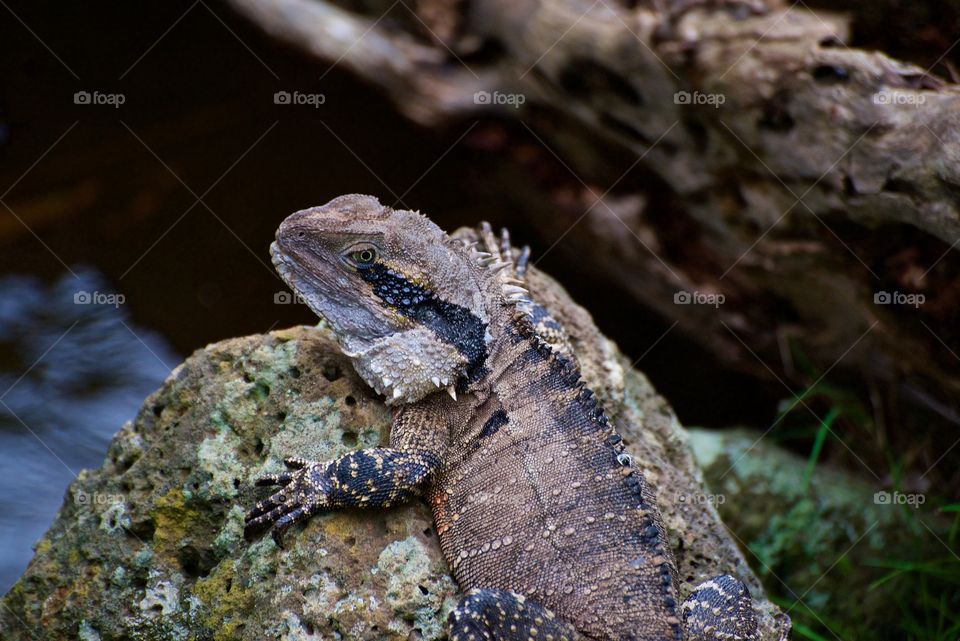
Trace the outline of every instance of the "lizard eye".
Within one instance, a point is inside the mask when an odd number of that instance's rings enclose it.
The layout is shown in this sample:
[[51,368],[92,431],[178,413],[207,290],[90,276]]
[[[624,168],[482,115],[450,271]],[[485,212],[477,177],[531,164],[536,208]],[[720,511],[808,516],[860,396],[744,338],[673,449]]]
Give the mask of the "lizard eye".
[[372,246],[361,246],[352,248],[348,253],[346,257],[348,262],[353,266],[357,268],[366,268],[373,265],[377,258],[377,250]]

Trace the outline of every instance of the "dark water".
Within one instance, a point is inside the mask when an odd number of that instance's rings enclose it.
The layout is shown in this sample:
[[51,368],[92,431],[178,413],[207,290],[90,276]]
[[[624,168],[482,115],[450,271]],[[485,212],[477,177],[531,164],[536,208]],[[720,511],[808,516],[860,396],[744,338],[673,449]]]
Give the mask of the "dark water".
[[111,296],[112,289],[96,271],[75,268],[51,284],[30,276],[0,277],[0,516],[0,593],[6,592],[20,575],[32,554],[31,546],[41,537],[64,499],[65,489],[81,469],[100,467],[112,434],[127,420],[132,419],[145,396],[155,390],[180,359],[162,337],[131,322],[123,300]]

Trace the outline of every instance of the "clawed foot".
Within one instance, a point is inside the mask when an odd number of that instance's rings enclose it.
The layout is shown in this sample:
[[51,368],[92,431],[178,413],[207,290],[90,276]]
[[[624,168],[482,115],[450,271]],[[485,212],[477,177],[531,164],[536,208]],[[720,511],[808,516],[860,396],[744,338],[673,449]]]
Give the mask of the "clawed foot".
[[306,519],[326,506],[329,488],[326,474],[329,464],[315,462],[299,458],[290,458],[283,461],[291,472],[267,475],[257,479],[255,484],[259,486],[283,486],[280,490],[257,504],[245,517],[245,535],[265,525],[272,525],[272,536],[278,547],[283,547],[282,542],[284,532],[293,524]]

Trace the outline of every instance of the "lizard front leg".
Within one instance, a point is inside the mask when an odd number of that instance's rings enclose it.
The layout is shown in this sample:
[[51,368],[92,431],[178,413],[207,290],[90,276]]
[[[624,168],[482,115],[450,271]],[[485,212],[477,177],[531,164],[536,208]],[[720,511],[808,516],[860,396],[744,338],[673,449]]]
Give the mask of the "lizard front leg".
[[245,516],[245,530],[249,531],[272,523],[272,537],[281,548],[283,534],[292,524],[306,519],[320,511],[351,507],[387,507],[407,501],[419,494],[429,476],[440,464],[440,457],[429,450],[421,449],[406,450],[386,448],[372,448],[349,453],[333,461],[315,462],[298,458],[285,459],[285,463],[290,472],[265,476],[257,480],[256,485],[283,486],[280,490],[260,502]]

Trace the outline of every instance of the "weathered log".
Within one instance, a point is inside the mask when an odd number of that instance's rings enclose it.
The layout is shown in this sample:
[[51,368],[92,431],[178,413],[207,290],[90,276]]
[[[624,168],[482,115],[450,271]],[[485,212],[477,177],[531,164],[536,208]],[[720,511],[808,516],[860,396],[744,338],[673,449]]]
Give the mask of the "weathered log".
[[[503,194],[504,207],[519,211],[551,248],[579,258],[577,267],[615,284],[733,366],[769,379],[794,378],[793,356],[800,352],[819,373],[844,370],[915,400],[952,422],[959,422],[960,286],[960,89],[911,64],[847,46],[848,19],[779,0],[651,2],[564,0],[478,0],[468,3],[323,2],[310,0],[230,0],[230,4],[274,36],[380,85],[409,117],[429,126],[458,119],[497,117],[503,169],[485,178]],[[643,184],[625,179],[624,164],[610,158],[619,149],[643,174]],[[522,119],[530,115],[542,122],[529,127]]]

